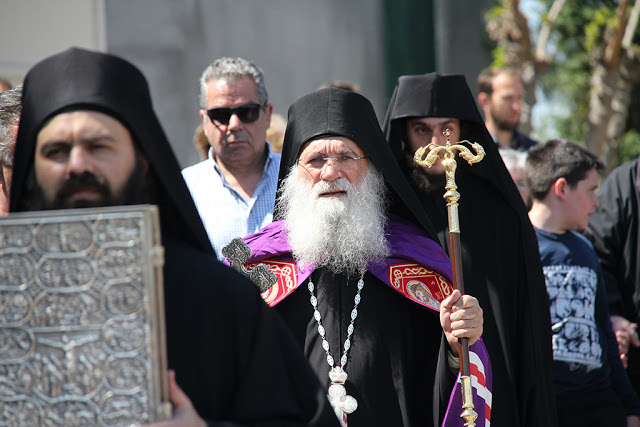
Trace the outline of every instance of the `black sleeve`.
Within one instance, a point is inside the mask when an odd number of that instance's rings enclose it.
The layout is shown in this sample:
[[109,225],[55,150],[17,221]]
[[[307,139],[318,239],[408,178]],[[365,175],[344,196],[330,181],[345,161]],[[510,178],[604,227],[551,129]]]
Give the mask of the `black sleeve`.
[[607,296],[605,291],[603,282],[599,280],[596,296],[596,319],[599,329],[604,335],[604,344],[606,347],[607,362],[610,366],[611,372],[610,376],[612,387],[615,391],[624,407],[627,415],[640,415],[640,400],[632,387],[619,356],[618,347],[614,332],[610,320],[610,316],[607,305]]
[[603,183],[598,193],[599,205],[591,216],[588,228],[585,233],[593,245],[602,268],[604,282],[609,303],[609,309],[611,314],[623,316],[633,322],[635,318],[633,307],[629,305],[632,300],[633,290],[625,289],[623,276],[625,259],[624,250],[627,238],[629,225],[627,220],[628,214],[625,210],[627,193],[633,189],[620,182],[614,171]]
[[443,332],[442,335],[437,364],[437,370],[434,385],[433,413],[434,417],[434,425],[441,425],[446,413],[449,404],[449,400],[458,374],[453,374],[448,365],[448,357],[449,345]]

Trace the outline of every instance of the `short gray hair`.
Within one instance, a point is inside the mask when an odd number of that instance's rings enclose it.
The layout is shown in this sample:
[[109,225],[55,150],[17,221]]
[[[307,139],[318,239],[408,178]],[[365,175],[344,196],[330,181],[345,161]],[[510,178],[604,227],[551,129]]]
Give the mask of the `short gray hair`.
[[200,80],[200,102],[201,108],[207,108],[207,86],[209,81],[214,80],[237,80],[243,78],[249,78],[254,82],[259,102],[262,106],[266,106],[268,102],[268,96],[264,81],[264,77],[261,69],[251,62],[239,57],[235,58],[227,57],[223,57],[216,60],[203,71]]
[[522,170],[524,173],[526,162],[527,156],[527,152],[520,151],[510,148],[506,148],[500,147],[499,152],[506,167],[509,171],[514,170]]
[[22,96],[22,86],[18,86],[13,89],[8,90],[0,93],[0,163],[10,168],[13,168],[13,162],[18,125],[22,108],[21,100]]

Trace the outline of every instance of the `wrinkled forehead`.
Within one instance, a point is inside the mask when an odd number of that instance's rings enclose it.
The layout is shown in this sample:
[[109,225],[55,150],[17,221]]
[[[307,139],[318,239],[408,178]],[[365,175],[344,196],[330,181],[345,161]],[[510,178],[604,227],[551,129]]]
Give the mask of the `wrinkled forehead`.
[[352,140],[346,137],[334,135],[329,135],[312,139],[304,145],[300,152],[299,158],[305,158],[312,154],[317,154],[328,155],[339,154],[354,155],[360,157],[365,155],[364,151]]

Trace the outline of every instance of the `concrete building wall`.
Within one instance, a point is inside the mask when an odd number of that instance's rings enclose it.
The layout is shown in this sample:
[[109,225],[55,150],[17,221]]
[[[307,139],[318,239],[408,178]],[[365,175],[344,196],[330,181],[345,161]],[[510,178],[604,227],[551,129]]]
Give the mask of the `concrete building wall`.
[[[71,46],[78,46],[110,52],[126,58],[141,68],[149,82],[156,110],[183,168],[200,160],[192,143],[193,131],[199,123],[199,76],[206,66],[220,56],[240,56],[252,60],[263,69],[270,98],[275,112],[285,116],[289,105],[297,98],[316,89],[327,80],[347,80],[358,84],[363,94],[371,100],[381,121],[389,98],[385,85],[385,60],[383,0],[67,0],[0,0],[0,75],[9,77],[13,83],[20,83],[27,70],[40,59]],[[475,93],[475,76],[490,60],[484,45],[485,34],[483,15],[491,0],[434,0],[437,71],[464,74]],[[465,7],[455,7],[461,1]]]
[[488,38],[485,28],[484,15],[495,1],[491,0],[436,0],[434,4],[434,14],[436,25],[436,60],[438,72],[445,74],[463,74],[473,94],[477,96],[477,76],[484,69],[490,65],[492,59],[488,46]]
[[19,84],[30,67],[43,58],[72,46],[101,50],[106,49],[106,37],[104,17],[104,0],[0,0],[0,75],[8,77],[13,84]]
[[156,0],[152,1],[106,0],[107,51],[129,59],[141,68],[149,80],[156,110],[182,165],[187,166],[199,160],[192,143],[193,131],[199,123],[199,78],[202,71],[215,59],[222,56],[240,56],[253,61],[264,71],[266,84],[274,111],[286,117],[288,107],[297,98],[316,89],[327,80],[337,79],[355,82],[372,102],[381,121],[385,112],[384,73],[381,9],[379,0],[361,0],[345,2],[341,0],[232,0]]

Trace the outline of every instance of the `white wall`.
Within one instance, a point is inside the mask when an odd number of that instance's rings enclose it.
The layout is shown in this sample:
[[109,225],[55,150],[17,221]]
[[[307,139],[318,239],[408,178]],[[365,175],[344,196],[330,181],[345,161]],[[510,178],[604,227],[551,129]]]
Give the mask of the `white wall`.
[[15,84],[21,83],[26,71],[37,62],[47,56],[73,46],[102,50],[106,49],[106,41],[104,7],[104,0],[0,0],[0,71],[0,76],[7,77]]
[[268,92],[275,111],[285,116],[289,105],[297,98],[316,89],[324,82],[331,79],[349,80],[359,84],[364,94],[372,101],[381,121],[385,111],[383,47],[381,0],[178,0],[106,0],[107,46],[109,51],[129,59],[141,68],[149,80],[156,110],[182,165],[187,166],[198,161],[198,156],[192,144],[193,131],[199,122],[198,110],[199,76],[206,66],[220,56],[240,56],[253,61],[263,69]]

